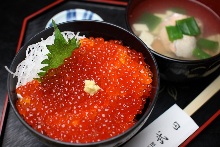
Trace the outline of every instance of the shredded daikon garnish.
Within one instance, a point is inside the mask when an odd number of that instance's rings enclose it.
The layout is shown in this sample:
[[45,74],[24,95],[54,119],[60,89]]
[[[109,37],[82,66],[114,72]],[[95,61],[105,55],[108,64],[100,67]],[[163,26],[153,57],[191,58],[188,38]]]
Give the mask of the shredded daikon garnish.
[[[7,67],[5,67],[8,72],[14,75],[12,76],[18,78],[18,81],[16,85],[16,88],[20,86],[24,85],[34,79],[38,79],[39,77],[38,73],[42,72],[42,70],[41,69],[46,66],[48,65],[46,64],[42,64],[41,62],[49,57],[46,55],[50,52],[49,51],[46,46],[48,45],[52,45],[54,42],[54,38],[55,40],[54,34],[51,36],[50,36],[45,40],[42,39],[41,41],[35,44],[29,45],[26,51],[26,56],[24,60],[20,63],[18,65],[15,72],[10,71]],[[67,39],[72,39],[74,36],[78,41],[82,38],[84,38],[84,36],[79,36],[79,33],[75,34],[74,32],[66,31],[65,31],[61,33],[67,42],[69,40]]]

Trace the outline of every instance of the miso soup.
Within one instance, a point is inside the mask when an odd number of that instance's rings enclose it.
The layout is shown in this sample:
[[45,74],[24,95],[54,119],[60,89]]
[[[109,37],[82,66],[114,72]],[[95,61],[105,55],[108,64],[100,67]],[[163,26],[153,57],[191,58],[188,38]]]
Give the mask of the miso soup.
[[144,1],[140,1],[133,10],[132,14],[129,17],[130,24],[133,32],[153,50],[168,57],[185,60],[194,60],[205,59],[216,55],[220,53],[220,17],[213,11],[208,7],[201,3],[197,1],[183,0],[179,1],[175,0],[168,0],[164,1],[160,0],[146,0]]

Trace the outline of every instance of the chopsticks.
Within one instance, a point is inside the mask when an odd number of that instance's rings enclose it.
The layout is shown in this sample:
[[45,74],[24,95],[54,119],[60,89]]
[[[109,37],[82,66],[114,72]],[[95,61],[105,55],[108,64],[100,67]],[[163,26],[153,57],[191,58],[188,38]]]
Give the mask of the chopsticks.
[[130,147],[137,146],[135,147],[150,146],[166,147],[173,146],[179,146],[196,131],[199,127],[191,117],[191,115],[195,113],[198,109],[210,99],[214,94],[220,90],[220,75],[209,85],[187,106],[186,106],[184,110],[180,108],[176,103],[172,106],[157,118],[134,137],[123,146],[128,147]]
[[217,92],[220,90],[220,75],[209,85],[189,104],[183,109],[189,116],[191,116],[205,103]]

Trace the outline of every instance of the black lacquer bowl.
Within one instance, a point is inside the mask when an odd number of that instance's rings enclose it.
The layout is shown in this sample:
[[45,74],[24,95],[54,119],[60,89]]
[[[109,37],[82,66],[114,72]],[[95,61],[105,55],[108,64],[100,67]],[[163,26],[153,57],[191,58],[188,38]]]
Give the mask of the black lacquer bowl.
[[[217,54],[217,55],[210,58],[199,60],[184,60],[172,58],[168,57],[153,50],[151,50],[158,64],[158,66],[161,78],[169,82],[181,83],[185,83],[194,82],[194,81],[204,79],[220,69],[220,54]],[[130,0],[126,11],[126,21],[128,29],[129,30],[135,34],[135,33],[132,29],[132,23],[142,14],[138,11],[144,7],[145,7],[146,12],[149,7],[152,7],[152,4],[150,2],[145,6],[142,5],[143,0]],[[219,23],[215,24],[216,28],[216,30],[219,30],[220,24],[220,6],[218,2],[216,1],[207,1],[203,0],[191,1],[189,0],[189,2],[194,3],[194,2],[207,8],[217,15],[217,18]],[[161,0],[161,2],[159,1],[155,1],[155,2],[159,3],[163,3],[165,2]]]
[[[150,68],[153,73],[153,82],[152,84],[153,88],[149,100],[146,104],[145,107],[136,124],[132,127],[123,133],[115,137],[103,141],[85,144],[70,143],[58,141],[41,134],[35,130],[25,122],[20,114],[19,114],[15,105],[17,98],[18,100],[15,90],[17,78],[13,78],[13,75],[9,74],[7,83],[8,85],[8,92],[10,103],[16,115],[23,125],[27,128],[40,140],[46,144],[50,146],[118,146],[124,143],[137,133],[141,128],[144,124],[148,118],[155,104],[157,98],[159,86],[159,78],[157,66],[156,62],[153,56],[146,45],[138,38],[134,35],[128,31],[115,25],[104,22],[90,21],[76,21],[72,22],[65,23],[58,25],[58,26],[61,31],[71,31],[76,33],[80,31],[80,35],[84,35],[88,37],[90,36],[97,37],[102,37],[106,40],[113,39],[122,40],[124,45],[130,46],[132,48],[137,49],[138,52],[142,52],[144,56],[146,61],[150,66]],[[47,37],[51,36],[54,30],[52,27],[41,32],[28,41],[20,50],[14,59],[11,65],[10,70],[15,72],[16,67],[25,57],[25,53],[28,46],[35,43],[39,42],[42,38],[46,39]]]

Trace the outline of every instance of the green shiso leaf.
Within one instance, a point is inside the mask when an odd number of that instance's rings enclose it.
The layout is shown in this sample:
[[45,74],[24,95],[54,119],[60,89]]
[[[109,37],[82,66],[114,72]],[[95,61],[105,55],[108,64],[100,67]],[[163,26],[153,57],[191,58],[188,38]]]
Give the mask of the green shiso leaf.
[[48,59],[43,60],[41,63],[44,64],[49,64],[41,69],[41,70],[44,71],[37,74],[41,77],[45,75],[50,69],[57,68],[64,63],[64,59],[70,57],[74,49],[78,48],[80,45],[80,44],[74,36],[71,40],[70,38],[67,42],[65,39],[58,28],[54,20],[52,20],[52,22],[54,29],[54,36],[55,34],[54,44],[50,45],[47,45],[47,47],[49,51],[48,55],[47,53]]

